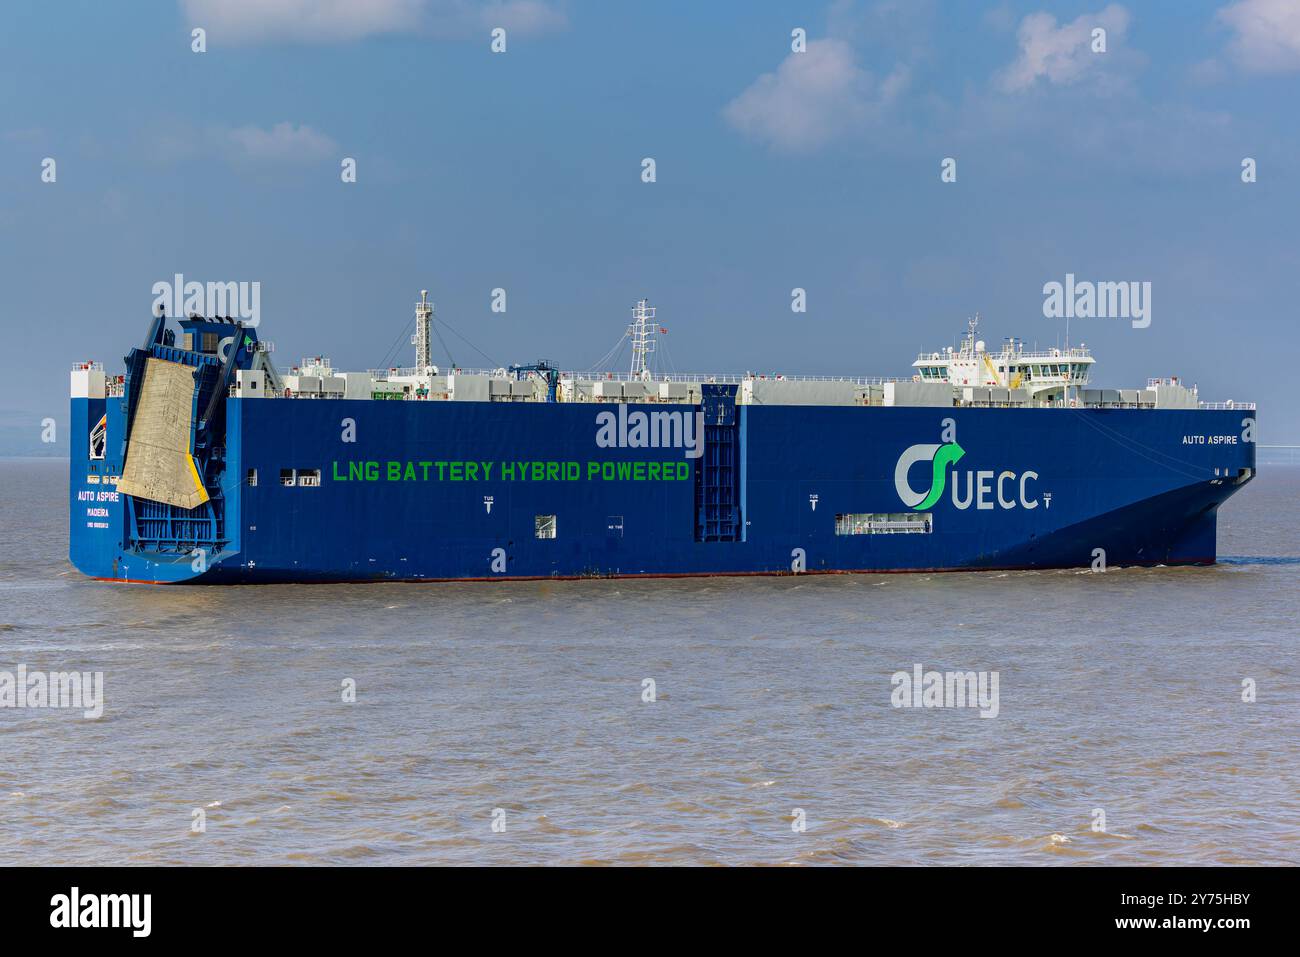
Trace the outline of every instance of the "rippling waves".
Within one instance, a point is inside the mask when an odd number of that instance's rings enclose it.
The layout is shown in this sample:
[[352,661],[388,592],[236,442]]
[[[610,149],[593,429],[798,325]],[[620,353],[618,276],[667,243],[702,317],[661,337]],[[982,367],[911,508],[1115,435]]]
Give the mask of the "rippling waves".
[[[1296,642],[1300,468],[1269,469],[1220,511],[1220,551],[1235,556],[1212,568],[648,581],[170,589],[85,582],[66,563],[66,463],[0,463],[0,669],[103,670],[107,703],[98,721],[67,711],[0,709],[2,863],[302,863],[869,864],[1293,863],[1300,859],[1300,746]],[[999,716],[985,720],[973,709],[893,709],[891,675],[919,664],[934,670],[999,671]],[[344,679],[356,681],[356,704],[341,701]],[[1242,680],[1254,680],[1258,701],[1242,702]],[[206,816],[206,833],[190,832],[195,809]],[[655,681],[656,702],[642,701],[645,678]]]

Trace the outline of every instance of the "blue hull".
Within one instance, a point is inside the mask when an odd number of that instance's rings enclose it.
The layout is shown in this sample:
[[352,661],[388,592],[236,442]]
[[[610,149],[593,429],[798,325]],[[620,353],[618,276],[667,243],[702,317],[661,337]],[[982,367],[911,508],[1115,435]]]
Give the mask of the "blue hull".
[[[229,583],[453,580],[1093,567],[1101,549],[1107,565],[1206,564],[1214,562],[1216,510],[1255,470],[1254,411],[1213,410],[840,407],[734,405],[725,396],[710,407],[700,458],[686,448],[605,447],[598,443],[599,404],[428,401],[225,399],[224,446],[207,464],[212,502],[190,513],[155,509],[115,490],[125,455],[125,403],[118,399],[72,399],[73,434],[85,436],[106,413],[109,439],[103,460],[72,450],[70,560],[87,576],[118,581]],[[928,515],[928,532],[842,535],[854,515]],[[960,457],[941,470],[924,458],[898,476],[899,457],[914,446],[960,444]],[[933,492],[942,477],[941,494],[922,511],[901,498],[909,490]],[[554,518],[554,538],[537,537],[542,516]],[[629,405],[626,414],[663,412],[664,405]],[[319,471],[319,484],[303,485],[296,478]],[[296,484],[280,484],[285,469]]]

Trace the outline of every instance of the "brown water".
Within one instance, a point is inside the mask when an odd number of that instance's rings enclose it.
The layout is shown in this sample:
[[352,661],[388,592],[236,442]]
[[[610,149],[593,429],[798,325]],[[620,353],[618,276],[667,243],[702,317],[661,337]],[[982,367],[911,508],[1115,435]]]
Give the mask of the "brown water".
[[[0,668],[104,671],[105,715],[89,721],[79,711],[0,708],[0,863],[469,863],[1240,864],[1300,862],[1300,685],[1296,622],[1300,614],[1300,467],[1269,468],[1221,510],[1219,555],[1237,557],[1212,568],[666,581],[188,588],[107,585],[84,580],[66,564],[66,463],[0,461]],[[937,670],[998,670],[1001,711],[990,720],[969,709],[893,709],[890,675],[918,663]],[[193,809],[206,809],[206,833],[190,833]],[[1258,683],[1256,703],[1241,701],[1242,679]],[[642,701],[642,679],[655,679],[658,701]],[[345,678],[356,680],[356,704],[341,701]],[[1092,831],[1094,808],[1105,810],[1107,832]],[[793,809],[806,812],[807,830],[791,830]],[[493,832],[493,809],[504,808],[506,831]]]

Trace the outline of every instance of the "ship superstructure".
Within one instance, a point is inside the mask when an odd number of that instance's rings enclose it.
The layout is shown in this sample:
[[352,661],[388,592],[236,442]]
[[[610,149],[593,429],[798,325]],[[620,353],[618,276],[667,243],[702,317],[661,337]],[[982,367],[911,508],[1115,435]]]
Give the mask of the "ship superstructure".
[[996,389],[998,397],[1014,391],[1018,399],[1036,402],[1059,403],[1066,401],[1071,390],[1086,386],[1095,360],[1085,346],[1026,351],[1022,340],[1007,338],[998,353],[987,350],[984,341],[977,339],[978,315],[969,321],[969,331],[957,348],[948,347],[942,352],[922,353],[913,364],[921,381],[961,386],[963,398],[972,399],[992,394],[983,390]]
[[423,290],[415,314],[415,366],[348,372],[317,355],[282,373],[269,361],[273,347],[236,321],[190,316],[174,324],[156,315],[143,344],[127,355],[125,374],[108,377],[99,363],[80,363],[72,373],[73,448],[71,556],[78,568],[96,578],[153,582],[423,580],[1089,566],[1100,549],[1110,564],[1212,563],[1216,507],[1254,474],[1254,404],[1209,404],[1172,376],[1134,389],[1091,388],[1092,356],[1085,346],[1029,351],[1016,339],[991,352],[977,336],[976,319],[958,346],[920,355],[909,378],[663,373],[653,363],[662,329],[648,300],[637,301],[625,337],[633,355],[626,372],[569,373],[545,361],[486,370],[434,365],[434,306]]

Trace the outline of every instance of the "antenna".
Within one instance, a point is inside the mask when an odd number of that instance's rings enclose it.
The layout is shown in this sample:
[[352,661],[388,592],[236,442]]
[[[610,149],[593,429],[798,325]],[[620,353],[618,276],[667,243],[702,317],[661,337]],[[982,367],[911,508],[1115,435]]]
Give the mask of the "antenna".
[[648,306],[648,299],[642,297],[632,309],[633,322],[627,327],[632,344],[631,377],[636,378],[647,379],[650,375],[647,358],[655,349],[655,335],[658,328],[654,322],[656,309]]
[[432,365],[430,335],[433,310],[433,304],[427,301],[427,290],[421,290],[421,299],[416,305],[415,315],[416,319],[416,329],[411,341],[415,346],[416,354],[415,364],[418,372],[423,372]]
[[968,319],[968,334],[967,339],[969,352],[974,354],[975,348],[977,328],[980,320],[980,316],[978,312],[973,317]]

